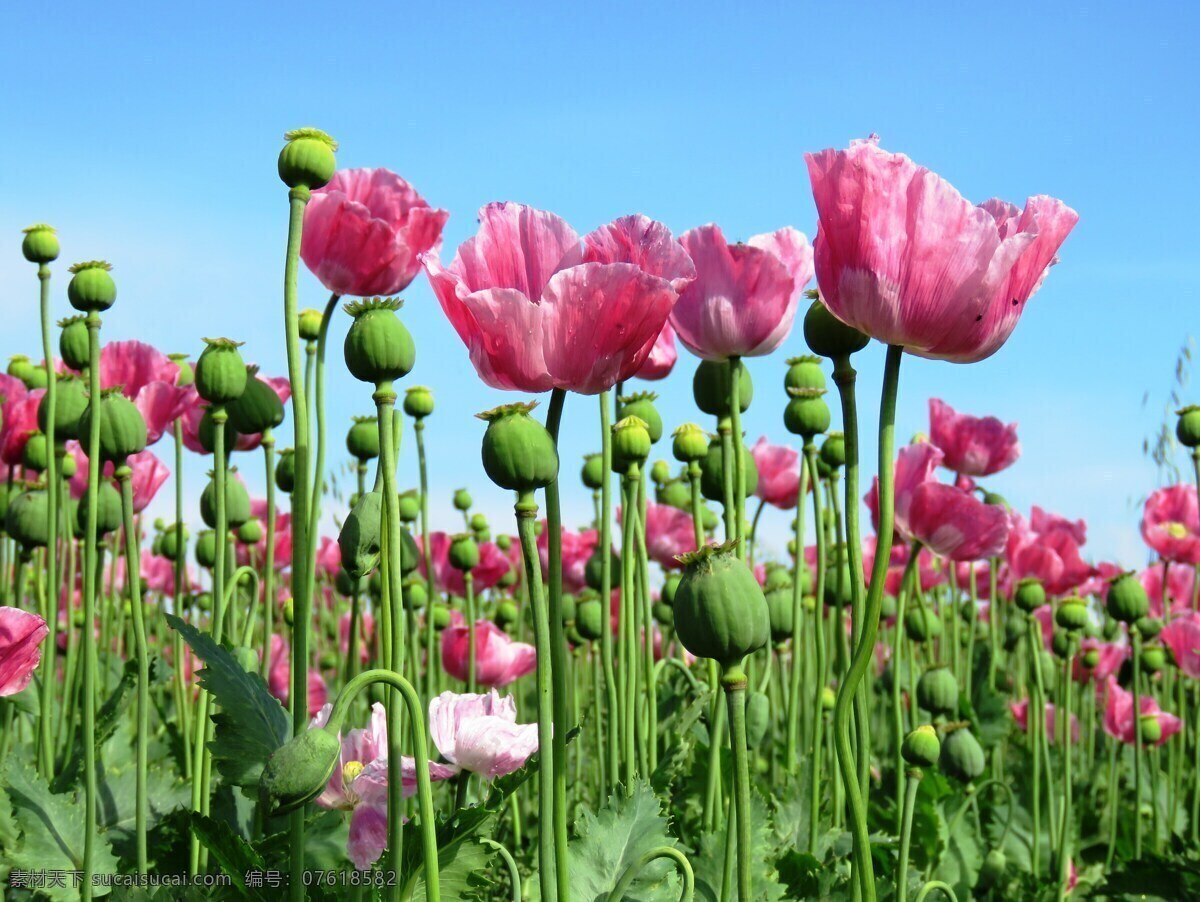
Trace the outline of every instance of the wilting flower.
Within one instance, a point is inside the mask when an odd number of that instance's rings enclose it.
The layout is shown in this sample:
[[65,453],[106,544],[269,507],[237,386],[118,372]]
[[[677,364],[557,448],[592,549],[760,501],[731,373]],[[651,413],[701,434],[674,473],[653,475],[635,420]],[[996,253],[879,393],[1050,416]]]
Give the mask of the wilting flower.
[[[1020,729],[1024,732],[1028,732],[1028,710],[1030,702],[1027,698],[1016,702],[1009,702],[1010,710]],[[1053,703],[1045,703],[1045,729],[1047,737],[1051,743],[1057,742],[1058,736],[1056,725],[1056,709]],[[1078,742],[1080,735],[1080,727],[1077,717],[1072,713],[1070,722],[1071,742]]]
[[444,269],[434,253],[421,258],[445,313],[466,346],[479,377],[491,387],[537,393],[556,388],[593,395],[635,375],[645,364],[682,289],[696,276],[688,255],[664,226],[641,215],[623,217],[579,239],[567,223],[553,214],[514,203],[492,203],[480,210],[480,232],[460,246],[452,263]]
[[[598,544],[599,536],[595,529],[583,530],[577,533],[562,526],[562,573],[564,590],[568,592],[579,592],[587,587],[585,575],[586,565]],[[549,553],[549,535],[546,522],[542,521],[542,528],[536,537],[543,577],[548,579]],[[517,553],[511,565],[519,568],[523,566],[520,556],[519,542],[514,540],[509,548]]]
[[1159,636],[1162,642],[1170,648],[1174,659],[1180,670],[1192,679],[1200,679],[1200,613],[1190,612],[1173,618],[1163,629]]
[[990,416],[980,418],[956,412],[951,406],[936,398],[930,398],[930,441],[943,451],[943,465],[960,476],[979,477],[991,475],[1005,469],[1018,459],[1021,449],[1016,435],[1016,423],[1005,425],[997,418]]
[[917,485],[912,493],[907,514],[908,532],[937,554],[954,561],[973,561],[1000,555],[1005,547],[1009,530],[1009,515],[1003,507],[985,503],[972,494],[957,487],[929,481]]
[[994,199],[975,207],[947,182],[905,156],[881,150],[874,135],[841,151],[830,149],[806,156],[820,224],[814,247],[816,275],[823,300],[838,319],[890,345],[898,345],[919,356],[961,362],[979,361],[993,354],[1009,337],[1030,297],[1037,291],[1064,240],[1079,218],[1075,212],[1060,201],[1046,196],[1030,197],[1024,210]]
[[790,333],[800,297],[813,272],[813,252],[806,235],[788,226],[773,233],[754,236],[747,243],[728,244],[719,226],[711,224],[687,231],[679,240],[695,264],[697,279],[683,291],[670,318],[681,342],[693,353],[705,359],[719,360],[737,356],[761,356],[773,352]]
[[800,479],[800,453],[790,446],[770,444],[763,435],[750,450],[758,472],[758,483],[754,494],[771,505],[784,510],[793,508],[797,505]]
[[157,442],[174,421],[185,412],[195,392],[177,385],[179,366],[152,346],[136,340],[109,342],[102,349],[100,355],[100,381],[103,388],[120,386],[123,394],[132,401],[142,414],[147,426],[148,445]]
[[[388,747],[386,709],[378,701],[373,706],[368,728],[351,730],[341,738],[341,751],[338,762],[325,789],[315,800],[320,807],[351,812],[347,852],[356,867],[362,870],[369,869],[386,848],[387,832]],[[416,790],[416,769],[414,759],[406,756],[400,761],[403,796],[412,796]],[[429,767],[431,780],[443,780],[455,774],[455,769],[431,761]],[[327,723],[333,707],[326,703],[310,722],[310,729],[322,727]]]
[[1143,538],[1147,545],[1163,558],[1174,562],[1192,564],[1200,563],[1200,513],[1198,509],[1196,490],[1193,485],[1181,484],[1160,489],[1151,494],[1145,503],[1141,528]]
[[663,327],[653,345],[650,353],[642,367],[635,374],[637,378],[648,380],[660,380],[669,375],[677,360],[677,352],[675,342],[675,332],[668,321]]
[[538,748],[537,723],[516,724],[516,704],[512,696],[501,697],[493,688],[488,695],[443,693],[429,701],[430,737],[443,757],[457,768],[465,769],[488,780],[518,770]]
[[343,170],[335,173],[325,187],[314,191],[305,211],[301,258],[326,289],[339,295],[364,297],[394,295],[408,286],[420,271],[420,255],[441,246],[441,233],[450,213],[430,206],[405,179],[384,168]]
[[[276,634],[271,636],[271,653],[270,670],[268,676],[268,686],[272,694],[283,704],[287,704],[289,698],[291,685],[291,659],[290,648],[287,642],[282,636]],[[308,697],[308,710],[311,716],[325,704],[328,693],[327,684],[316,668],[309,668],[307,681]]]
[[[437,586],[459,596],[465,596],[464,574],[449,563],[450,535],[444,532],[431,532],[430,537],[430,550],[434,563]],[[479,542],[478,546],[480,554],[479,564],[471,571],[474,591],[481,592],[497,584],[510,570],[510,560],[491,542]],[[425,573],[424,560],[420,565],[420,572]]]
[[[1108,735],[1126,744],[1133,744],[1139,728],[1139,719],[1134,712],[1132,694],[1121,687],[1114,676],[1110,676],[1098,690],[1103,693],[1104,708],[1103,727]],[[1161,745],[1182,728],[1182,721],[1177,717],[1161,710],[1153,697],[1143,694],[1139,697],[1141,717],[1154,716],[1161,728],[1161,736],[1155,745]]]
[[[476,625],[476,681],[487,688],[504,686],[533,671],[536,666],[536,651],[533,645],[514,641],[502,630],[489,620],[477,620]],[[464,625],[452,625],[441,632],[441,653],[443,666],[447,673],[459,680],[467,681],[469,662],[469,628]]]
[[0,606],[0,697],[11,696],[25,689],[41,659],[41,644],[48,632],[47,624],[41,616],[12,607]]

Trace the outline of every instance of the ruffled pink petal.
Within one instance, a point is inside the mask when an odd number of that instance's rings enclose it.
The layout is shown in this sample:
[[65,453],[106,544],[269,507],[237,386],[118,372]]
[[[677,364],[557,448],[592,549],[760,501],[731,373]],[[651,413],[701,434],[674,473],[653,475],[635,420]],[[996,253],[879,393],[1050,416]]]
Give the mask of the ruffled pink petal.
[[479,717],[494,716],[512,722],[516,720],[515,700],[510,696],[502,697],[493,689],[486,694],[443,692],[429,702],[429,724],[430,734],[435,746],[448,761],[455,762],[455,738],[460,727],[466,720]]
[[930,441],[944,452],[943,465],[957,474],[974,477],[991,475],[1008,467],[1018,459],[1021,450],[1014,423],[1007,426],[995,417],[978,418],[958,413],[948,404],[935,397],[929,400],[930,418]]
[[155,381],[149,383],[140,390],[133,401],[147,424],[147,445],[154,445],[172,425],[176,419],[184,413],[193,397],[187,390],[167,382]]
[[450,267],[461,279],[469,293],[495,289],[511,289],[534,301],[539,300],[551,277],[560,270],[582,261],[582,250],[578,236],[565,221],[552,213],[510,202],[489,203],[479,211],[480,228],[475,236],[463,243]]
[[1009,525],[1007,513],[1001,506],[988,504],[956,487],[933,482],[926,482],[917,486],[912,493],[907,516],[909,532],[937,554],[954,561],[975,561],[999,555],[1006,547]]
[[520,768],[538,747],[537,724],[515,724],[505,719],[489,716],[470,718],[460,725],[456,738],[456,757],[460,767],[489,779],[510,773]]
[[1200,510],[1198,506],[1195,486],[1188,484],[1180,484],[1155,490],[1145,502],[1141,529],[1143,540],[1164,559],[1179,563],[1192,564],[1200,563]]
[[170,476],[168,468],[150,450],[144,450],[128,457],[126,462],[132,469],[131,485],[134,511],[140,513],[147,507]]
[[674,330],[668,322],[663,327],[656,339],[645,362],[636,374],[637,378],[652,381],[663,379],[671,372],[677,360],[677,354]]
[[27,687],[41,658],[41,643],[49,631],[44,619],[38,615],[12,607],[0,606],[0,697],[14,695]]
[[760,342],[754,351],[745,356],[760,356],[768,354],[778,348],[791,332],[796,312],[805,287],[812,278],[814,269],[812,247],[804,234],[793,227],[786,227],[775,232],[751,237],[746,244],[768,251],[778,258],[793,280],[792,292],[775,328]]
[[696,278],[696,270],[690,257],[666,226],[643,215],[637,214],[620,218],[595,230],[583,238],[584,250],[583,263],[625,263],[634,265],[646,273],[663,279],[670,283],[676,295]]
[[178,365],[161,352],[149,345],[135,340],[108,342],[100,352],[100,380],[103,388],[121,386],[123,395],[134,400],[143,388],[153,382],[163,382],[173,385],[178,377]]
[[797,504],[800,479],[800,453],[790,446],[770,444],[764,435],[751,449],[759,477],[755,495],[776,507],[786,510],[794,508]]
[[358,870],[367,870],[379,859],[387,844],[387,828],[386,791],[382,805],[373,805],[361,804],[354,808],[350,821],[347,846],[347,854]]

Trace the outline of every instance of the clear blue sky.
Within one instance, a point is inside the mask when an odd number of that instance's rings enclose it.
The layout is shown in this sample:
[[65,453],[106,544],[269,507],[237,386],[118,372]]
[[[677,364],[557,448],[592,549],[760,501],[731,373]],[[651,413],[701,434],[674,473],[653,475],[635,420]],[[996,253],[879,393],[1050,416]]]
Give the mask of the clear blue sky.
[[[812,236],[816,220],[802,154],[877,131],[885,145],[935,169],[973,200],[1054,193],[1082,213],[1061,260],[1005,348],[985,363],[965,367],[909,359],[901,382],[900,435],[926,429],[926,398],[935,393],[962,410],[1019,421],[1026,456],[994,485],[1025,510],[1033,502],[1091,522],[1091,555],[1143,562],[1132,499],[1151,488],[1156,474],[1140,451],[1170,385],[1176,351],[1196,325],[1200,260],[1195,222],[1200,193],[1195,164],[1200,83],[1193,62],[1200,18],[1191,4],[918,4],[919,14],[897,4],[693,3],[534,4],[291,3],[269,12],[252,3],[19,6],[7,10],[0,62],[0,131],[5,137],[0,256],[0,356],[36,350],[36,279],[19,254],[20,228],[39,220],[59,227],[66,262],[100,257],[113,261],[121,297],[106,318],[106,338],[140,337],[167,350],[199,353],[201,336],[225,335],[246,341],[245,355],[275,374],[285,371],[279,324],[287,197],[273,170],[284,130],[303,125],[321,126],[341,140],[340,165],[392,167],[452,215],[445,234],[446,256],[474,230],[475,209],[490,200],[511,199],[555,210],[583,232],[622,214],[641,210],[678,231],[714,220],[734,239],[792,224]],[[481,387],[422,276],[406,293],[405,318],[418,343],[418,366],[411,379],[434,387],[439,407],[429,427],[441,525],[454,527],[449,492],[467,484],[494,518],[507,517],[508,499],[487,483],[477,462],[481,424],[468,416],[503,397]],[[777,355],[752,363],[757,392],[746,426],[751,442],[764,430],[782,442],[782,359],[804,349],[797,332]],[[563,462],[568,475],[597,441],[593,401],[570,399]],[[336,450],[349,415],[370,410],[369,389],[336,372],[330,379]],[[690,358],[683,351],[680,370],[663,386],[666,421],[690,420]],[[877,345],[860,357],[862,406],[873,420],[883,350]],[[320,307],[325,293],[306,273],[302,303]],[[585,519],[588,499],[570,491],[567,521]],[[66,316],[64,265],[54,274],[59,313]],[[197,494],[204,466],[192,459],[187,482]],[[785,519],[767,518],[777,549]],[[413,479],[413,455],[404,453],[402,478]],[[242,461],[254,484],[260,460]]]

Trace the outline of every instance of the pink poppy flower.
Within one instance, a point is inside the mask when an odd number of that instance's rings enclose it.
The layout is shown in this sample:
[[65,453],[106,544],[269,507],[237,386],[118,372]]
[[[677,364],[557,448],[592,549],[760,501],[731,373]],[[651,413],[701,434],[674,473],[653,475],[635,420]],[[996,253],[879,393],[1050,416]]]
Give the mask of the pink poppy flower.
[[697,356],[715,361],[737,356],[763,356],[775,350],[790,333],[800,297],[813,272],[813,253],[806,236],[790,226],[769,234],[755,235],[747,243],[728,244],[719,226],[710,224],[687,231],[679,240],[695,264],[697,279],[683,291],[670,318],[681,342]]
[[[1117,576],[1124,572],[1124,568],[1114,563],[1102,561],[1095,565],[1092,576],[1079,585],[1076,590],[1079,595],[1085,597],[1093,596],[1102,600],[1106,594],[1109,583]],[[1147,585],[1147,592],[1151,591]]]
[[929,481],[917,485],[911,495],[907,516],[909,533],[937,554],[954,561],[976,561],[1001,554],[1005,550],[1009,528],[1008,512],[1001,506],[988,504],[956,487]]
[[1021,449],[1017,436],[1015,423],[1005,425],[997,418],[990,416],[980,418],[956,412],[951,406],[936,398],[931,398],[929,402],[930,420],[930,439],[944,454],[943,465],[957,474],[972,477],[988,476],[1005,469],[1018,459]]
[[[990,600],[990,563],[986,561],[978,561],[974,562],[964,561],[960,561],[955,563],[955,574],[958,586],[965,593],[970,593],[972,574],[975,582],[975,597],[980,600]],[[999,572],[998,585],[1002,595],[1006,595],[1003,584],[1005,575],[1002,568]]]
[[341,568],[341,551],[336,539],[326,536],[320,538],[317,552],[316,563],[320,571],[331,577],[335,577]]
[[668,321],[663,327],[655,341],[650,353],[642,367],[635,374],[637,378],[650,381],[660,380],[669,375],[677,361],[677,353],[675,341],[675,332]]
[[1081,558],[1078,530],[1051,525],[1046,532],[1039,533],[1028,525],[1018,513],[1013,512],[1006,552],[1010,569],[1015,580],[1030,577],[1039,578],[1049,595],[1062,595],[1083,584],[1094,575],[1094,569]]
[[[565,591],[575,593],[584,590],[587,586],[585,575],[586,565],[598,545],[599,537],[595,528],[575,532],[562,526],[562,553],[563,585]],[[542,528],[537,536],[537,544],[543,577],[548,579],[549,537],[546,521],[542,521]],[[516,552],[513,558],[513,565],[523,574],[523,562],[520,557],[519,542],[515,539],[509,549]]]
[[1163,629],[1160,634],[1161,641],[1170,648],[1176,664],[1183,673],[1194,679],[1200,679],[1200,613],[1190,612],[1173,618]]
[[[430,537],[430,551],[434,561],[436,582],[439,589],[450,592],[461,597],[465,595],[464,573],[450,565],[449,553],[452,537],[444,532],[431,532]],[[478,544],[480,555],[479,564],[471,571],[474,591],[480,593],[497,584],[510,569],[509,559],[491,542],[482,542]],[[421,573],[425,572],[424,560],[419,567]]]
[[[148,449],[129,456],[126,462],[132,469],[131,483],[134,511],[139,514],[149,505],[170,476],[170,470]],[[68,450],[76,458],[76,469],[69,482],[73,497],[80,498],[86,490],[89,476],[89,462],[77,442],[67,442]],[[104,462],[103,477],[112,481],[119,491],[119,486],[113,478],[115,470],[113,462]]]
[[[268,686],[272,694],[282,703],[286,705],[290,694],[291,678],[290,667],[291,657],[289,643],[281,636],[276,634],[271,637],[271,664],[268,676]],[[326,682],[315,668],[308,668],[308,711],[311,716],[319,711],[326,701],[328,690]]]
[[754,494],[768,503],[783,510],[794,509],[797,503],[800,479],[800,456],[797,450],[789,446],[770,444],[763,435],[750,450],[758,471],[758,483]]
[[140,565],[140,576],[143,587],[151,592],[166,595],[174,594],[174,565],[171,560],[143,549],[141,554]]
[[435,253],[421,258],[443,310],[466,346],[479,377],[492,388],[538,393],[555,388],[593,395],[635,375],[645,364],[682,289],[696,276],[691,260],[666,227],[641,215],[622,217],[580,239],[567,223],[553,214],[514,203],[492,203],[480,210],[480,231],[460,247],[450,266],[443,268]]
[[[935,472],[944,457],[942,451],[928,442],[914,442],[901,449],[896,460],[894,475],[894,515],[895,529],[900,537],[909,542],[913,537],[909,521],[909,513],[914,491],[920,485],[927,482],[936,482]],[[879,507],[878,503],[879,483],[877,475],[864,500],[871,514],[874,528],[879,531]]]
[[[1104,710],[1103,717],[1103,728],[1108,735],[1126,744],[1134,744],[1139,719],[1134,714],[1132,694],[1121,687],[1114,676],[1110,676],[1097,691],[1103,693]],[[1153,697],[1143,694],[1139,698],[1141,716],[1153,716],[1161,725],[1161,736],[1156,745],[1160,746],[1182,729],[1182,721],[1177,717],[1161,710]]]
[[175,420],[185,412],[194,390],[177,386],[179,366],[152,346],[135,340],[109,342],[102,348],[100,356],[100,376],[102,388],[121,386],[123,394],[135,403],[146,422],[149,446],[156,443]]
[[1166,563],[1166,598],[1169,602],[1169,608],[1172,613],[1190,612],[1192,608],[1194,581],[1194,568],[1186,564],[1172,564],[1165,562],[1153,564],[1140,571],[1138,577],[1150,600],[1150,616],[1163,619],[1166,615],[1167,608],[1164,604],[1164,563]]
[[[536,651],[533,645],[514,641],[503,631],[489,620],[477,620],[476,625],[476,681],[487,688],[504,686],[533,671],[536,666]],[[464,625],[452,625],[441,632],[441,654],[443,666],[447,673],[459,680],[466,681],[469,661],[469,628]]]
[[431,739],[443,757],[458,769],[465,769],[488,780],[518,770],[538,748],[537,723],[516,724],[516,704],[512,696],[501,697],[494,688],[486,695],[444,692],[429,701],[429,726]]
[[[689,514],[670,506],[647,502],[646,511],[646,543],[648,556],[665,569],[676,569],[682,566],[676,558],[678,554],[695,549],[695,537],[693,519]],[[621,513],[618,509],[618,521]]]
[[[1118,672],[1122,664],[1130,655],[1130,649],[1127,645],[1115,643],[1107,643],[1091,638],[1083,638],[1080,643],[1080,647],[1074,661],[1073,678],[1079,682],[1093,681],[1099,684]],[[1084,655],[1094,650],[1098,656],[1096,666],[1089,668],[1084,662]]]
[[21,380],[0,372],[0,460],[10,466],[21,465],[24,448],[31,434],[38,430],[37,411],[44,390],[29,391]]
[[[1027,698],[1016,702],[1010,702],[1009,707],[1020,729],[1024,732],[1028,732],[1028,710],[1030,702]],[[1051,703],[1045,703],[1045,728],[1047,737],[1051,743],[1057,742],[1058,736],[1056,725],[1056,712],[1055,705]],[[1072,713],[1070,722],[1071,742],[1078,742],[1080,737],[1080,726],[1077,717]]]
[[0,606],[0,697],[15,695],[27,687],[41,659],[41,644],[48,632],[47,624],[41,616],[12,607]]
[[1078,545],[1086,544],[1087,526],[1083,519],[1072,521],[1060,515],[1046,511],[1038,505],[1034,505],[1031,510],[1030,526],[1033,531],[1040,535],[1047,535],[1056,531],[1065,531],[1074,541]]
[[1028,300],[1040,286],[1059,249],[1079,216],[1057,199],[1045,196],[1030,197],[1024,210],[995,199],[975,207],[943,179],[903,155],[882,151],[873,135],[840,151],[832,149],[805,155],[820,223],[814,249],[815,269],[823,301],[840,320],[877,339],[920,356],[965,363],[981,360],[993,354],[1009,338]]
[[1195,564],[1200,562],[1200,519],[1195,486],[1188,484],[1181,484],[1160,489],[1151,494],[1145,503],[1141,529],[1143,538],[1147,545],[1164,559],[1180,563]]
[[324,187],[315,191],[305,211],[301,253],[302,260],[327,290],[342,296],[385,296],[397,294],[409,285],[420,271],[420,255],[440,247],[442,231],[450,213],[431,207],[404,178],[384,168],[337,171]]

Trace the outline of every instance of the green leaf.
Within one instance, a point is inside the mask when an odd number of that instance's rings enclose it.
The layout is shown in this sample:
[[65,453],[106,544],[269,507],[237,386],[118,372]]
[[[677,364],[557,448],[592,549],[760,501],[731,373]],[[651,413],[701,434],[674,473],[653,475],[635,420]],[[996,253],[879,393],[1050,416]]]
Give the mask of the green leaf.
[[[12,757],[6,764],[3,779],[12,808],[16,825],[23,835],[16,848],[5,847],[4,856],[11,869],[45,871],[77,871],[82,869],[84,835],[84,820],[81,816],[83,801],[74,794],[52,794],[48,786],[23,759]],[[92,856],[94,872],[98,874],[116,874],[118,861],[104,835],[95,837]],[[65,887],[44,887],[39,890],[53,900],[73,900],[78,898],[79,891],[68,877]],[[95,895],[104,895],[109,891],[107,887],[95,887]]]
[[[751,874],[754,902],[772,902],[787,897],[788,887],[781,883],[776,863],[785,856],[785,852],[779,849],[777,835],[772,826],[769,802],[760,792],[753,791],[751,795]],[[692,859],[696,882],[696,895],[698,899],[716,902],[721,896],[728,829],[722,829],[702,837],[699,855]],[[734,884],[732,898],[738,898]]]
[[[131,700],[130,694],[136,685],[137,677],[137,662],[131,659],[125,663],[119,682],[113,691],[97,713],[96,718],[95,745],[98,753],[123,721],[125,712]],[[65,792],[79,781],[83,765],[83,738],[81,732],[75,741],[70,759],[56,777],[51,785],[52,791],[56,793]],[[102,756],[97,753],[97,761]]]
[[[130,752],[117,767],[105,768],[98,766],[98,823],[109,835],[115,851],[124,859],[134,862],[136,855],[136,767],[134,754]],[[190,800],[190,785],[156,761],[147,767],[147,830],[153,830],[166,815],[179,808],[186,807]],[[151,865],[155,863],[155,850],[152,846],[149,850]]]
[[[971,889],[977,882],[984,855],[975,832],[972,818],[967,814],[960,818],[953,833],[946,833],[946,849],[934,877],[952,886],[959,898],[970,898]],[[954,818],[942,803],[940,807],[943,820],[950,823]],[[970,804],[968,798],[962,798],[960,805]]]
[[266,864],[253,847],[239,836],[227,824],[192,811],[189,818],[192,832],[238,889],[247,897],[265,902],[267,897],[262,889],[247,886],[245,878],[247,871],[267,871]]
[[242,786],[257,785],[263,766],[272,753],[286,742],[290,735],[290,721],[286,711],[270,693],[258,673],[247,673],[224,647],[217,645],[212,638],[173,615],[167,614],[168,623],[182,635],[192,649],[206,664],[199,674],[200,685],[211,694],[222,710],[213,716],[216,727],[215,739],[210,745],[214,762],[228,782]]
[[[486,876],[494,851],[474,840],[464,836],[438,850],[440,898],[460,900],[478,899],[482,901],[493,897],[488,891],[493,883]],[[415,876],[411,899],[415,902],[426,902],[426,886],[423,868]],[[419,837],[414,836],[405,841],[420,844]]]

